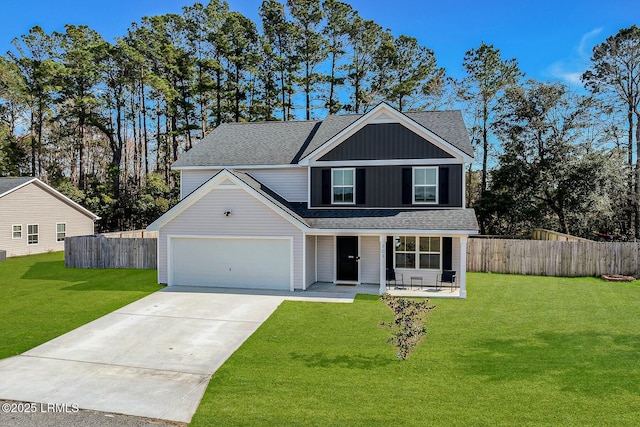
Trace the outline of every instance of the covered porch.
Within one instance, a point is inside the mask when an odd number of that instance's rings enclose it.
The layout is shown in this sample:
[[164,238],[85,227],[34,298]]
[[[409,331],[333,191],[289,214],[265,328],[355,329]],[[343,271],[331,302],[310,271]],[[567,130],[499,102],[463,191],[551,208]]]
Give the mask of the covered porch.
[[[399,230],[394,233],[375,234],[350,232],[331,234],[322,233],[305,235],[305,275],[305,290],[339,293],[381,294],[385,292],[400,296],[439,298],[466,298],[466,258],[467,234]],[[456,285],[436,283],[444,270],[456,271]],[[395,282],[387,280],[391,271],[396,278]]]
[[[315,282],[307,287],[307,291],[320,294],[335,295],[344,295],[348,294],[353,295],[357,294],[380,295],[380,284],[357,284],[348,286],[342,285],[337,285],[332,282]],[[455,288],[451,289],[447,288],[436,289],[435,286],[422,288],[414,287],[397,287],[390,285],[386,291],[393,296],[432,298],[460,298],[460,288]]]

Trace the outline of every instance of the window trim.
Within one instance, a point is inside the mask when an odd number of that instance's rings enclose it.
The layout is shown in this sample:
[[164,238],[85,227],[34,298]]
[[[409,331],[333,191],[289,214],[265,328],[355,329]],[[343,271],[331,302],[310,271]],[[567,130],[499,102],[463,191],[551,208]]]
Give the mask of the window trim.
[[[30,245],[38,245],[39,243],[39,224],[27,224],[27,244]],[[30,226],[34,226],[37,227],[37,231],[38,232],[29,234],[29,228]],[[30,236],[34,236],[35,235],[36,237],[36,242],[34,243],[30,242],[29,239]]]
[[[393,247],[393,267],[407,270],[422,271],[442,271],[443,259],[443,236],[425,235],[393,235],[394,242]],[[415,251],[404,251],[396,252],[395,237],[415,237]],[[424,252],[420,251],[420,238],[438,238],[440,243],[439,242],[440,252]],[[439,256],[439,268],[420,268],[420,255],[423,254],[432,255],[437,253]],[[396,253],[414,253],[414,267],[396,267]]]
[[[331,205],[356,205],[356,168],[331,168]],[[334,183],[334,171],[351,171],[353,176],[353,185],[339,185],[338,188],[346,188],[351,187],[353,190],[352,194],[353,198],[352,202],[335,202],[335,195],[334,190],[336,187]]]
[[[439,202],[439,166],[413,166],[412,169],[412,204],[421,205],[437,205]],[[435,170],[435,184],[416,184],[415,182],[416,170],[421,169],[427,170],[431,169]],[[435,187],[435,201],[430,202],[428,201],[416,201],[416,185],[418,185],[421,187]]]
[[[67,227],[66,228],[67,223],[65,222],[57,222],[56,225],[55,237],[57,243],[61,242],[65,242],[64,241],[66,237]],[[61,240],[59,239],[58,234],[60,234],[60,232],[58,232],[58,225],[64,225],[64,231],[63,233],[64,235]]]
[[[23,231],[22,224],[12,224],[11,228],[12,236],[12,240],[21,240],[23,235]],[[16,230],[15,232],[14,227],[20,227],[19,234],[20,232],[20,236],[19,237],[15,237]]]

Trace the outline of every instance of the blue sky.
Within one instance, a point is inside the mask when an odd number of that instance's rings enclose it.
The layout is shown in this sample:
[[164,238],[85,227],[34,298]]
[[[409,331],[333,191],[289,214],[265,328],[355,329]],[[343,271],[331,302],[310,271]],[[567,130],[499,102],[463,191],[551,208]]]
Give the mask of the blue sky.
[[[527,77],[543,80],[559,80],[579,86],[579,75],[587,67],[592,47],[623,28],[640,23],[640,3],[636,0],[582,0],[494,1],[450,0],[446,1],[418,0],[347,0],[365,19],[372,19],[395,34],[406,34],[416,37],[421,44],[434,50],[439,64],[445,67],[452,77],[461,77],[464,53],[484,41],[498,47],[506,58],[516,58]],[[41,25],[46,32],[62,31],[65,23],[89,25],[109,41],[125,33],[131,22],[139,21],[142,16],[180,12],[183,5],[194,4],[187,0],[0,0],[0,52],[7,52],[13,38],[25,33],[34,25]],[[231,9],[239,11],[258,23],[258,10],[261,0],[228,0]]]

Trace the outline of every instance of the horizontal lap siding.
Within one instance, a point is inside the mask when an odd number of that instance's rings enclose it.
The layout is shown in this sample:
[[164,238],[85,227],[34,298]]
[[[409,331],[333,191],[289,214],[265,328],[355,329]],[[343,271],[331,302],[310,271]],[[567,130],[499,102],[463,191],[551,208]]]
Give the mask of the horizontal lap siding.
[[318,252],[317,256],[318,268],[318,281],[325,282],[334,282],[334,273],[335,269],[334,264],[335,259],[334,246],[334,236],[318,236]]
[[[160,283],[167,283],[167,235],[217,236],[293,236],[294,266],[294,288],[301,288],[303,281],[302,271],[303,259],[303,236],[300,230],[277,213],[257,199],[240,188],[226,189],[214,189],[177,217],[161,228],[159,232],[159,254],[158,277]],[[229,217],[225,216],[224,212],[229,210],[233,213]],[[247,260],[247,267],[250,268],[251,260]]]
[[212,169],[210,170],[183,170],[180,175],[181,179],[180,183],[181,189],[181,198],[184,198],[207,181],[212,177],[220,171],[216,169]]
[[380,245],[378,236],[362,236],[360,240],[360,271],[361,275],[360,279],[361,283],[366,283],[379,284],[380,280]]
[[[94,224],[92,219],[68,204],[39,187],[33,182],[1,198],[0,199],[0,249],[6,250],[7,257],[64,250],[64,242],[56,242],[56,223],[66,223],[66,236],[90,235],[94,233]],[[34,245],[27,245],[27,224],[39,224],[39,243]],[[12,225],[22,225],[22,239],[12,239]]]
[[243,170],[248,174],[277,193],[285,199],[292,202],[306,202],[308,191],[308,173],[307,168],[293,168],[281,169],[259,169]]

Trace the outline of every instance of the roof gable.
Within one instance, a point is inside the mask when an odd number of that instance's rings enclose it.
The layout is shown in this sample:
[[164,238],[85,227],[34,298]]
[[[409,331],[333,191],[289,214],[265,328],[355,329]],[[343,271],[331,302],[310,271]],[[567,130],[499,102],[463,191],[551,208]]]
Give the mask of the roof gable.
[[367,160],[416,159],[453,158],[453,156],[421,136],[399,123],[374,123],[366,125],[341,143],[318,159],[320,161]]
[[[464,137],[460,139],[463,133],[459,132],[457,144],[450,143],[440,136],[414,119],[431,112],[413,113],[411,117],[396,110],[382,102],[372,110],[356,119],[347,126],[321,145],[315,147],[313,142],[318,140],[312,141],[300,163],[305,164],[318,160],[369,124],[374,123],[398,123],[405,127],[450,155],[450,157],[456,157],[468,162],[472,161],[472,150],[461,115],[458,111],[456,119],[450,114],[449,119],[456,128],[464,130]],[[446,126],[442,126],[440,130],[445,130]],[[460,149],[458,145],[465,149]]]
[[304,220],[286,206],[266,192],[261,189],[261,184],[245,173],[225,169],[215,175],[155,221],[146,228],[150,231],[157,231],[163,226],[168,223],[216,188],[224,189],[227,188],[238,188],[242,189],[260,201],[297,227],[301,229],[308,229],[307,225]]
[[2,177],[0,180],[0,198],[7,194],[18,189],[27,184],[37,179],[33,177]]
[[17,178],[0,178],[0,200],[4,196],[16,191],[17,191],[26,186],[32,184],[36,186],[53,197],[68,205],[94,220],[100,219],[100,217],[67,197],[50,186],[36,178],[30,177],[21,177]]

